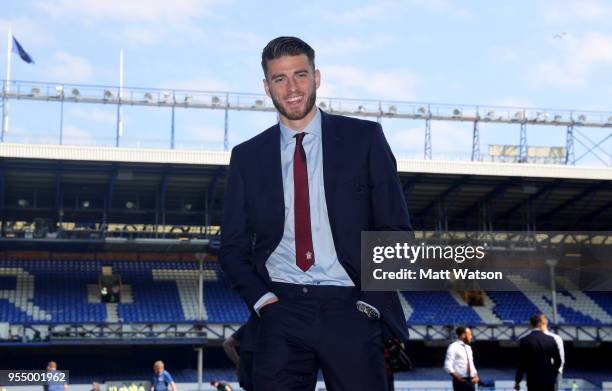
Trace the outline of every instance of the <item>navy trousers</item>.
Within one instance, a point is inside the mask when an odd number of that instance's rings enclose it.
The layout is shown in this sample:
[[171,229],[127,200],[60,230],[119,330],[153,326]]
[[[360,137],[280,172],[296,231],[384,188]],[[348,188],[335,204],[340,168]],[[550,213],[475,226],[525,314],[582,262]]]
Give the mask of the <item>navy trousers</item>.
[[280,298],[278,302],[266,306],[260,310],[260,320],[255,344],[253,378],[255,391],[313,391],[320,368],[328,391],[384,391],[388,389],[385,368],[381,320],[369,318],[357,310],[356,305],[359,295],[358,289],[350,287],[317,286],[274,283],[271,290]]

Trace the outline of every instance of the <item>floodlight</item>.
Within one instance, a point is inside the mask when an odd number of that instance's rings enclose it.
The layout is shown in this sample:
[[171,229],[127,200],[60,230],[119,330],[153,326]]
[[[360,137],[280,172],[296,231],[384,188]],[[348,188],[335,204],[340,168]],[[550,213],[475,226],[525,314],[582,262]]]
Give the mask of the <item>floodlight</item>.
[[261,99],[257,99],[255,102],[255,107],[259,108],[263,108],[264,106],[264,101]]
[[520,111],[514,114],[514,119],[517,120],[523,120],[524,118],[524,112]]
[[425,107],[420,107],[417,111],[418,114],[422,115],[426,115],[428,113],[428,109]]
[[80,90],[77,88],[73,88],[72,90],[72,94],[73,96],[78,98],[80,95]]
[[460,109],[456,108],[453,111],[453,116],[456,117],[461,117],[462,115],[462,111]]
[[495,115],[495,111],[491,110],[487,112],[486,117],[488,119],[493,119]]
[[105,90],[104,93],[104,97],[106,100],[113,99],[113,93],[109,90]]
[[168,91],[164,91],[163,93],[162,91],[162,102],[166,102],[170,99],[171,95],[172,94]]
[[84,201],[82,201],[81,206],[84,208],[89,208],[90,204],[90,201],[86,200]]
[[133,201],[127,201],[125,204],[126,208],[129,209],[133,209],[136,205]]
[[186,95],[184,98],[184,103],[187,104],[191,104],[192,102],[192,96],[190,95]]
[[61,85],[56,85],[55,89],[56,91],[56,95],[57,97],[61,97],[63,94],[63,86]]
[[38,87],[32,87],[31,91],[31,95],[34,96],[39,96],[40,94],[40,88]]
[[29,202],[27,200],[23,199],[19,199],[18,201],[18,205],[21,207],[25,207],[29,206]]
[[578,117],[578,122],[579,122],[583,123],[587,121],[587,119],[586,115],[582,114]]
[[322,100],[319,104],[319,107],[323,109],[326,109],[327,108],[327,104],[323,101]]
[[215,106],[219,105],[221,101],[221,99],[219,97],[215,96],[214,95],[211,99],[212,104]]
[[153,97],[151,93],[150,92],[146,92],[145,94],[144,92],[143,99],[147,102],[151,102],[153,101]]
[[553,122],[560,122],[562,120],[562,116],[558,114],[555,114],[553,118]]
[[365,113],[367,111],[365,107],[363,105],[359,105],[357,109],[356,113]]
[[395,105],[391,105],[390,107],[389,105],[388,112],[391,114],[397,114],[397,107]]

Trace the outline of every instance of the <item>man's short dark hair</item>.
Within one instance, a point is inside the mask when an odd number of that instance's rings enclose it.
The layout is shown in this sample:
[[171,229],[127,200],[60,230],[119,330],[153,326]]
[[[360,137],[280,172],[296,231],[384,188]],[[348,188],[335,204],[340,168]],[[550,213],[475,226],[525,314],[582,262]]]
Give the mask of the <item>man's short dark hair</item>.
[[539,313],[531,316],[529,322],[532,327],[537,327],[541,326],[543,319],[543,314]]
[[455,332],[458,338],[459,337],[465,333],[468,328],[469,330],[469,326],[458,326],[455,331]]
[[281,36],[270,41],[263,50],[261,64],[266,78],[267,76],[267,62],[270,60],[277,59],[284,56],[294,56],[303,54],[307,56],[310,64],[314,69],[315,52],[314,49],[305,42],[297,37]]

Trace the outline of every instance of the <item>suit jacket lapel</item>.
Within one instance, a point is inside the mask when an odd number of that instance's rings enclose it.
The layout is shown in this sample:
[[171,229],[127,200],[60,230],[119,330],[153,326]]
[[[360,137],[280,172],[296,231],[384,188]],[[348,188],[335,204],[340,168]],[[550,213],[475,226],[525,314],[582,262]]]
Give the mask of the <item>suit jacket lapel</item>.
[[264,175],[263,180],[267,182],[267,186],[265,188],[269,189],[270,205],[274,205],[272,212],[274,215],[274,220],[280,223],[279,229],[282,233],[284,227],[285,213],[283,182],[281,161],[280,138],[280,126],[277,124],[270,129],[269,140],[263,143],[261,151],[261,159],[260,163],[264,173],[269,173],[269,175]]
[[337,184],[337,174],[341,164],[339,151],[341,144],[340,137],[337,130],[333,129],[331,123],[333,120],[331,116],[325,112],[321,111],[323,163],[324,183],[326,200],[330,224],[333,233],[335,233],[335,220],[334,216],[335,206],[335,192]]

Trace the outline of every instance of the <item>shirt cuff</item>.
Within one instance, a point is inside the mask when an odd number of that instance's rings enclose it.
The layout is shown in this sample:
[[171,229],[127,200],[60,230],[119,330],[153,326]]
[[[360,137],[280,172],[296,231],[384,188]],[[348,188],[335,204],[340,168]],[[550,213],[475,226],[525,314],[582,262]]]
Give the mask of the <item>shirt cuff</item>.
[[274,293],[270,292],[269,292],[265,294],[254,304],[254,309],[257,315],[259,316],[259,311],[265,302],[272,298],[276,298],[277,297]]
[[355,303],[364,305],[371,309],[371,310],[375,312],[377,318],[380,318],[380,313],[377,308],[363,301],[359,300]]

